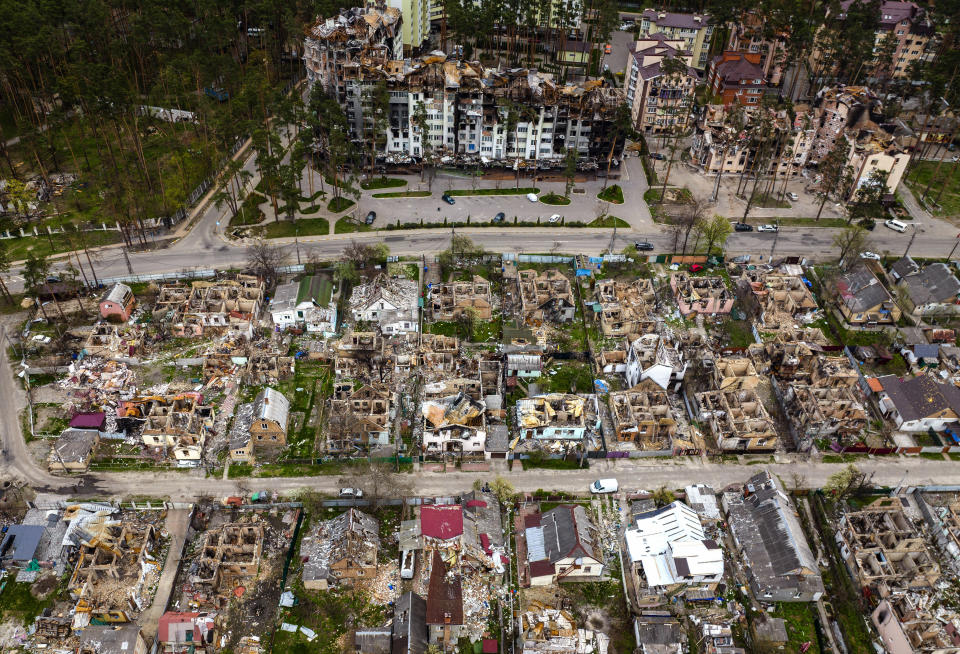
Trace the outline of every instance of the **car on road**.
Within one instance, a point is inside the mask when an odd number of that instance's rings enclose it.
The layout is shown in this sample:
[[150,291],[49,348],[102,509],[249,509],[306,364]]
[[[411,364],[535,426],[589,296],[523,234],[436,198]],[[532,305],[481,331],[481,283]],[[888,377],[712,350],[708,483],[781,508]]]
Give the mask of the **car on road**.
[[787,192],[786,195],[787,198],[792,201],[796,201],[799,199],[799,195],[793,192]]
[[892,219],[889,219],[884,222],[884,225],[890,229],[901,233],[905,232],[906,228],[906,224],[900,221]]
[[880,261],[881,259],[880,255],[876,253],[868,251],[865,251],[860,254],[860,258],[871,260]]
[[526,198],[531,202],[538,202],[538,196],[534,193],[527,193]]
[[775,225],[771,224],[764,224],[757,227],[757,232],[777,232],[779,228]]
[[650,155],[649,155],[651,159],[660,160],[666,160],[666,156],[660,153],[650,153]]
[[359,499],[363,497],[363,491],[358,488],[340,488],[338,494],[339,498],[344,499]]
[[552,224],[552,223],[556,223],[560,221],[561,218],[559,214],[554,214],[549,217],[548,222]]
[[365,224],[369,225],[373,224],[376,218],[376,214],[374,211],[370,211],[367,215],[365,219]]
[[614,478],[607,479],[599,479],[592,484],[590,486],[591,493],[598,493],[600,494],[613,493],[617,492],[619,487],[618,480]]
[[442,196],[442,200],[451,205],[455,204],[455,200],[453,197],[446,193],[445,192]]
[[749,232],[753,231],[753,227],[750,224],[741,222],[735,222],[734,227],[735,231],[740,232]]
[[609,56],[612,52],[612,45],[608,43],[609,44],[605,44],[604,49],[604,53]]
[[505,218],[505,214],[502,212],[498,212],[494,217],[492,221],[492,222],[496,223],[500,223],[504,222]]
[[652,251],[654,248],[653,244],[643,241],[636,241],[635,246],[636,250],[641,251]]

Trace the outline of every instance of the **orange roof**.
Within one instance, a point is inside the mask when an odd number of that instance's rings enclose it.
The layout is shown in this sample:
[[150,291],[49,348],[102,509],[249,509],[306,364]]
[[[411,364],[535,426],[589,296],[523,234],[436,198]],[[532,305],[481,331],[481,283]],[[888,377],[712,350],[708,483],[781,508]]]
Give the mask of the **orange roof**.
[[875,392],[879,392],[883,390],[883,387],[881,383],[878,378],[868,378],[867,381],[870,389]]

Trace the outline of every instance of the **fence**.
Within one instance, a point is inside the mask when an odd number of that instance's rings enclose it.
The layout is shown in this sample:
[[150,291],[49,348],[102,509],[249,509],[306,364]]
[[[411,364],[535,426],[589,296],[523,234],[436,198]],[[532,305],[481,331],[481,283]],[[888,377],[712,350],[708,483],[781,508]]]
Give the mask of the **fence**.
[[574,257],[570,256],[548,255],[514,254],[516,253],[503,253],[501,256],[502,260],[508,261],[512,261],[547,264],[554,263],[570,263],[574,261]]

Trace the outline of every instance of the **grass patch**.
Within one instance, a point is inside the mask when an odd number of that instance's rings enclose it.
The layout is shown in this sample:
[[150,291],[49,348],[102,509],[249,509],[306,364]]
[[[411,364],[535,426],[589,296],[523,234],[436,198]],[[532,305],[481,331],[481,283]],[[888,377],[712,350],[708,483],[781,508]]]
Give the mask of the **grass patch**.
[[299,210],[299,213],[303,215],[308,215],[317,213],[323,208],[322,205],[311,205],[307,207]]
[[745,348],[754,343],[755,341],[749,322],[731,319],[727,319],[722,323],[722,328],[726,336],[727,345],[731,347],[741,348]]
[[[960,213],[960,175],[953,175],[948,185],[947,180],[950,176],[951,168],[959,164],[953,163],[947,163],[939,167],[939,177],[935,180],[927,199],[931,201],[937,200],[939,208],[931,207],[935,213],[953,215]],[[936,161],[916,162],[909,175],[904,177],[904,180],[919,202],[933,177],[938,165]]]
[[314,218],[312,219],[301,219],[293,222],[284,220],[279,222],[273,222],[269,223],[265,226],[264,233],[264,238],[278,238],[299,236],[320,235],[325,235],[329,234],[329,222],[324,218]]
[[19,617],[24,626],[31,624],[36,616],[53,604],[57,592],[51,592],[46,599],[38,599],[30,591],[32,584],[15,582],[13,577],[9,577],[3,590],[0,594],[0,617],[5,620],[11,617]]
[[372,197],[377,198],[394,198],[417,197],[429,197],[433,194],[429,191],[402,191],[400,192],[394,192],[376,193],[372,194]]
[[786,209],[791,207],[790,203],[779,199],[775,195],[763,194],[754,195],[753,204],[754,206],[760,208],[782,208]]
[[785,620],[788,638],[784,651],[791,652],[800,652],[803,644],[811,641],[811,645],[806,654],[819,654],[820,650],[815,627],[815,610],[810,603],[797,603],[778,603],[773,615]]
[[601,191],[598,195],[598,199],[617,204],[622,204],[624,201],[622,189],[619,185],[612,185]]
[[343,196],[331,199],[327,206],[328,210],[334,213],[340,213],[354,206],[355,202]]
[[[576,460],[556,459],[544,458],[541,452],[535,452],[527,459],[521,459],[524,470],[531,469],[573,470],[582,468]],[[588,460],[584,458],[584,462],[588,464]]]
[[594,376],[589,366],[582,363],[566,362],[550,369],[541,378],[541,385],[547,386],[547,392],[570,393],[572,387],[576,392],[592,392],[594,384]]
[[945,461],[942,451],[938,453],[934,452],[922,452],[918,454],[920,457],[928,460],[939,461]]
[[236,216],[230,220],[230,225],[235,227],[253,225],[262,222],[264,218],[264,213],[260,210],[258,205],[266,200],[264,197],[254,192],[250,192],[244,200]]
[[521,195],[525,195],[529,193],[539,193],[541,189],[534,187],[521,187],[519,188],[498,188],[475,189],[459,189],[446,191],[446,194],[453,197],[460,196],[484,196]]
[[552,192],[544,195],[539,198],[539,201],[544,204],[556,206],[564,206],[570,204],[570,199],[561,195]]
[[372,227],[363,223],[359,223],[349,216],[345,216],[337,220],[334,227],[334,234],[341,234],[359,232],[367,232],[372,230]]
[[609,215],[602,218],[598,218],[587,224],[587,227],[602,228],[611,228],[615,227],[620,228],[628,228],[631,226],[626,221],[618,217]]
[[406,186],[407,183],[404,179],[394,178],[378,177],[373,179],[365,180],[360,183],[360,187],[365,190],[389,188],[394,188]]
[[840,218],[822,218],[818,220],[814,218],[794,217],[779,218],[779,226],[800,226],[817,227],[842,228],[847,226],[847,220]]

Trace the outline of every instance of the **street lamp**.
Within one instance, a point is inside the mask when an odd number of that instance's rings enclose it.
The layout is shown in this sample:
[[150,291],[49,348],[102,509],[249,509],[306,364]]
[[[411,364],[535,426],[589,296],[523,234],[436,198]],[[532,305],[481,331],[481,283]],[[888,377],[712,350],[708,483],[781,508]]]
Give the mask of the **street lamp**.
[[950,258],[951,260],[957,248],[960,243],[960,234],[958,234],[953,247],[950,252],[950,253],[947,258],[949,263]]
[[903,256],[903,258],[907,256],[914,240],[917,232],[916,225],[915,223],[909,223],[913,230],[911,237]]

